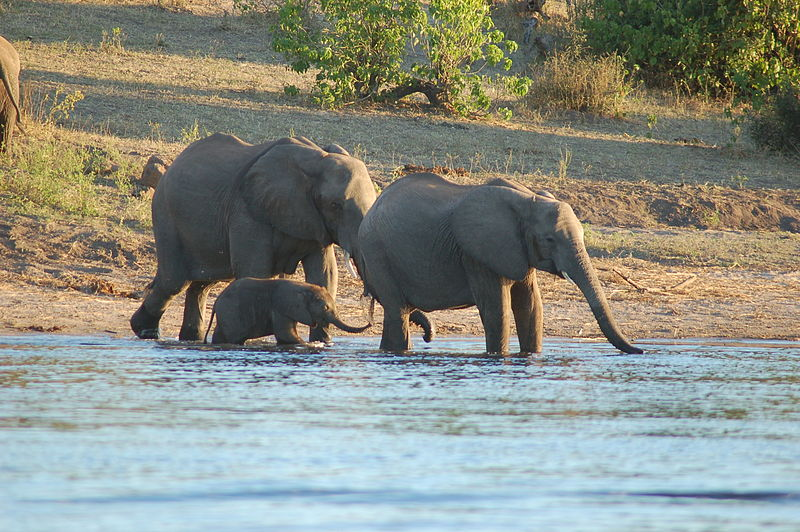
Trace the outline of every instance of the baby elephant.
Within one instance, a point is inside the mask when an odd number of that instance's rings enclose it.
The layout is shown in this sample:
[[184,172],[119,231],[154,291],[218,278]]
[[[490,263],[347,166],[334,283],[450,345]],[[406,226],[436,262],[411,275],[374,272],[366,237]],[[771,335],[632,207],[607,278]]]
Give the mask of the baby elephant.
[[303,340],[298,336],[296,328],[298,322],[313,327],[320,325],[331,324],[346,332],[357,333],[365,331],[371,324],[361,327],[353,327],[345,324],[338,318],[334,300],[325,288],[308,283],[282,279],[267,279],[243,278],[234,281],[219,295],[214,305],[209,326],[205,334],[206,341],[215,313],[217,317],[217,324],[212,337],[212,343],[244,344],[245,340],[274,334],[279,344],[304,344]]

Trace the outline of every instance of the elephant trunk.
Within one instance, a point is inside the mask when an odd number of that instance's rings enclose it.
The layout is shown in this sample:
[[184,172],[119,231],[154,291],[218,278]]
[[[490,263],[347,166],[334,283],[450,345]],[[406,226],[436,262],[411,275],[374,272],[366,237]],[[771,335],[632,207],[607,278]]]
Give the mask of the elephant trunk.
[[328,318],[329,323],[346,332],[353,333],[360,333],[365,331],[373,325],[369,322],[366,326],[358,327],[348,325],[343,322],[336,315],[332,315]]
[[578,286],[587,300],[601,330],[611,344],[622,352],[633,354],[641,354],[644,350],[631,345],[619,328],[612,314],[603,290],[589,257],[585,250],[581,249],[577,254],[577,261],[570,267],[561,272]]

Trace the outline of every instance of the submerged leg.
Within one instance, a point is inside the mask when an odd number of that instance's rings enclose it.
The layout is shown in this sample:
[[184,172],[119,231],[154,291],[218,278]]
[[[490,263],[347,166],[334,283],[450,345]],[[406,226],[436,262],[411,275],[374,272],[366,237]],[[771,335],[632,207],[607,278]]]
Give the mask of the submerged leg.
[[543,327],[543,308],[540,290],[538,284],[535,270],[532,270],[524,280],[514,283],[511,288],[511,305],[515,320],[520,346],[520,351],[524,353],[540,353],[542,349]]

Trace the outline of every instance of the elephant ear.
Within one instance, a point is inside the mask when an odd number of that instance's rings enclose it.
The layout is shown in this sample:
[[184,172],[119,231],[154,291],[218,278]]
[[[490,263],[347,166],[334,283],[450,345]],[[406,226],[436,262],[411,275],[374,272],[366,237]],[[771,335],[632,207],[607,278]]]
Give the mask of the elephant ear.
[[324,158],[326,154],[321,149],[292,143],[273,146],[253,164],[243,179],[242,193],[251,215],[256,219],[265,220],[282,232],[298,239],[315,241],[324,246],[331,245],[332,239],[325,226],[324,221],[314,202],[315,190],[320,180],[324,178]]
[[451,215],[451,225],[454,236],[463,253],[501,276],[514,280],[522,280],[531,268],[528,261],[528,253],[524,235],[522,213],[531,200],[530,196],[517,189],[501,186],[480,186],[468,193],[458,204]]

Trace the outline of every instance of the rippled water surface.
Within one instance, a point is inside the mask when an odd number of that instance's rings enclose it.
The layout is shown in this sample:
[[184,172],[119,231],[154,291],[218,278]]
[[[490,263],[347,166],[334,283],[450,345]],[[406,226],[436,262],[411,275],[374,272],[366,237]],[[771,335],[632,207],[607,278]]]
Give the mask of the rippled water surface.
[[405,355],[375,352],[376,338],[344,338],[324,350],[270,351],[253,348],[229,352],[173,343],[41,335],[0,338],[0,531],[87,531],[414,530],[800,530],[800,345],[780,342],[644,343],[646,355],[621,355],[609,345],[551,340],[540,357],[501,359],[481,355],[484,339],[436,340],[431,349]]

